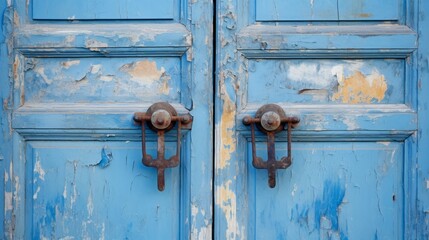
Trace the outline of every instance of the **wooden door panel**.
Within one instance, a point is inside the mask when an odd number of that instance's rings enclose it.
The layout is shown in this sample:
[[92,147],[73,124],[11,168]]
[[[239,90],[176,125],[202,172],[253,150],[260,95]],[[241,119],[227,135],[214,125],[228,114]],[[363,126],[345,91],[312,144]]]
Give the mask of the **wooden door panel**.
[[[69,142],[29,141],[26,148],[27,161],[26,204],[26,221],[30,229],[34,229],[29,237],[33,239],[59,238],[91,238],[95,236],[110,238],[145,238],[150,236],[152,232],[156,232],[157,237],[173,239],[179,238],[180,222],[184,220],[180,210],[181,172],[180,168],[166,170],[166,190],[160,194],[157,189],[156,176],[156,169],[145,168],[141,163],[141,145],[136,142],[129,142],[125,144],[118,142]],[[174,143],[168,143],[167,148],[167,157],[175,153]],[[156,145],[152,144],[148,146],[150,155],[156,153]],[[171,224],[158,224],[162,222]]]
[[134,58],[86,58],[82,59],[74,58],[33,58],[27,59],[28,68],[25,72],[24,92],[25,104],[48,104],[53,102],[58,103],[113,103],[140,102],[144,99],[158,99],[159,101],[180,102],[182,88],[181,61],[179,57],[155,57],[150,58],[142,57]]
[[[9,122],[3,130],[12,136],[7,151],[8,178],[5,182],[5,191],[9,193],[8,207],[5,211],[5,237],[19,239],[42,238],[72,239],[99,238],[187,239],[192,236],[211,237],[211,192],[212,142],[210,115],[212,103],[212,76],[205,73],[212,72],[212,43],[206,41],[212,37],[212,7],[210,3],[169,0],[153,3],[149,1],[36,1],[10,1],[13,24],[5,28],[11,43],[8,47],[10,73],[10,93],[2,92],[2,99],[8,99],[9,112],[1,116]],[[199,130],[194,133],[187,127],[182,131],[181,164],[176,168],[166,170],[164,192],[158,191],[156,170],[142,165],[141,127],[133,121],[134,112],[145,112],[154,102],[170,102],[179,114],[190,113],[193,117],[193,125]],[[166,158],[176,152],[177,131],[166,133]],[[157,133],[146,129],[148,152],[155,158],[157,151]]]
[[[414,177],[408,170],[415,162],[415,135],[418,128],[416,98],[417,79],[415,74],[417,41],[416,27],[413,17],[416,5],[397,1],[307,1],[264,1],[218,2],[219,15],[217,43],[222,46],[217,63],[219,69],[217,94],[218,118],[216,171],[219,176],[215,196],[218,221],[216,231],[220,238],[257,239],[263,238],[282,239],[333,239],[378,238],[401,239],[412,234],[412,229],[406,227],[412,220],[413,204],[416,194],[412,187]],[[273,102],[283,108],[287,116],[299,116],[300,122],[292,131],[292,165],[286,169],[276,171],[277,186],[269,189],[267,170],[252,167],[252,151],[250,127],[243,124],[244,116],[254,116],[259,107]],[[258,158],[267,159],[267,136],[257,130],[255,138]],[[276,159],[288,155],[285,131],[276,135]]]
[[[397,22],[402,14],[403,6],[403,2],[396,0],[390,0],[386,1],[378,0],[374,1],[370,0],[351,1],[347,0],[336,0],[316,1],[318,0],[304,1],[295,0],[291,1],[271,0],[268,1],[256,0],[256,20],[259,21],[384,21],[388,20]],[[383,12],[379,10],[383,8]]]
[[404,60],[395,59],[391,60],[372,59],[356,60],[298,60],[250,59],[248,63],[249,74],[247,88],[247,104],[253,104],[264,102],[281,102],[311,104],[324,104],[328,103],[333,104],[343,103],[348,104],[366,104],[370,103],[391,104],[399,104],[404,103],[404,84],[405,65]]
[[34,0],[32,3],[32,13],[33,19],[42,20],[99,20],[104,19],[109,20],[116,19],[120,20],[127,19],[163,19],[173,19],[179,15],[179,7],[180,1],[176,0],[165,0],[157,1],[157,4],[152,4],[152,2],[147,0],[141,1],[131,0],[133,1],[125,1],[111,0],[103,1],[101,5],[97,0],[79,1],[75,1],[67,0],[59,2],[58,1]]
[[[253,207],[249,211],[249,224],[251,239],[259,239],[265,237],[272,239],[280,238],[285,239],[328,239],[361,238],[370,239],[374,237],[381,238],[394,238],[403,234],[402,226],[404,219],[403,207],[405,195],[403,187],[403,163],[404,144],[395,142],[362,142],[352,143],[324,142],[308,143],[298,142],[293,144],[293,166],[287,171],[277,170],[277,185],[275,189],[268,188],[268,182],[267,171],[254,169],[249,160],[248,166],[249,176],[249,205]],[[278,157],[288,154],[286,144],[282,142],[276,145]],[[259,144],[257,155],[266,159],[266,144]]]

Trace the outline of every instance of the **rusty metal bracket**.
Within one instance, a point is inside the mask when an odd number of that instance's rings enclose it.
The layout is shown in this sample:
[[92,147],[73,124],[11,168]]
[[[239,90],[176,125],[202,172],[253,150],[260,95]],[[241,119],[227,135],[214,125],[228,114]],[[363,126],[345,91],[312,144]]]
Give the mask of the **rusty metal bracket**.
[[[252,156],[252,163],[255,168],[260,169],[268,169],[268,183],[271,188],[274,188],[276,184],[276,169],[286,169],[291,165],[292,161],[291,153],[292,149],[291,144],[291,130],[294,125],[298,124],[300,120],[296,117],[288,117],[280,106],[273,104],[265,104],[256,111],[255,118],[248,116],[243,117],[243,124],[251,126]],[[285,128],[287,124],[287,136],[288,152],[286,157],[282,157],[279,161],[276,160],[275,151],[275,134],[281,131]],[[254,125],[256,125],[259,130],[267,134],[267,141],[268,161],[263,161],[261,157],[257,157],[256,153],[255,132]]]
[[[159,191],[163,191],[165,187],[165,178],[164,174],[165,168],[171,168],[176,167],[180,164],[181,130],[184,124],[191,128],[193,117],[189,114],[178,116],[177,111],[169,103],[163,102],[159,102],[150,106],[146,112],[136,112],[134,115],[134,121],[141,124],[142,134],[142,153],[143,155],[142,162],[145,166],[157,168],[157,182]],[[169,131],[174,127],[177,122],[177,133],[176,154],[168,159],[165,159],[165,133]],[[146,147],[146,138],[145,127],[146,123],[150,129],[157,133],[158,136],[157,141],[157,156],[155,160],[151,155],[147,154]]]

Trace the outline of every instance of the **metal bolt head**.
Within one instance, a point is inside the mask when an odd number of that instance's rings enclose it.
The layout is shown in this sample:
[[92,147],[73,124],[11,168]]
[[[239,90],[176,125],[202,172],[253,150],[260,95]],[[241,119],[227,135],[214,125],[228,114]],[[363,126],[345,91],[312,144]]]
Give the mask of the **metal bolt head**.
[[279,128],[279,127],[281,123],[281,119],[278,113],[277,113],[273,111],[268,111],[263,114],[261,118],[261,126],[267,131],[273,131]]
[[242,121],[243,121],[243,124],[248,125],[251,123],[251,119],[253,119],[249,116],[245,116]]
[[181,122],[182,120],[182,123],[186,124],[192,121],[192,117],[189,115],[185,115],[183,116]]
[[169,112],[163,109],[158,109],[160,110],[156,110],[151,116],[151,122],[154,127],[160,130],[168,128],[171,123],[171,116]]

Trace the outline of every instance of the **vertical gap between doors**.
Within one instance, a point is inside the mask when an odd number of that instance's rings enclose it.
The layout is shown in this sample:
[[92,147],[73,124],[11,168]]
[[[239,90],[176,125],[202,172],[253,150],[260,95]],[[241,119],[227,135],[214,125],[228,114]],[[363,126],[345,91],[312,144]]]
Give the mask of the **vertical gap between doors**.
[[216,124],[215,120],[217,116],[216,115],[216,95],[217,73],[217,63],[216,65],[217,57],[217,43],[216,45],[217,37],[217,1],[213,0],[212,5],[212,17],[213,15],[212,24],[212,46],[213,50],[212,59],[212,83],[213,81],[212,90],[213,94],[212,95],[212,114],[213,112],[212,119],[213,122],[212,127],[212,139],[213,137],[212,156],[213,161],[212,164],[212,202],[211,207],[212,213],[212,239],[215,239],[215,176],[216,172],[215,167],[215,160],[216,142],[215,144],[216,136]]

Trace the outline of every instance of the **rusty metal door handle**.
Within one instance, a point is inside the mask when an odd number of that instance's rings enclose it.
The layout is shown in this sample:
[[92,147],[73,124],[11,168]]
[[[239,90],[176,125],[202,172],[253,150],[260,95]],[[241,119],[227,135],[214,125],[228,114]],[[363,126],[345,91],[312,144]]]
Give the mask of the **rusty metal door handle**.
[[[165,187],[165,179],[164,174],[165,168],[172,168],[178,166],[180,162],[181,134],[182,124],[186,124],[190,127],[192,123],[193,117],[189,114],[179,116],[173,106],[165,102],[161,102],[151,105],[146,112],[137,112],[133,115],[136,122],[141,124],[142,134],[142,156],[143,154],[142,162],[145,166],[157,168],[157,182],[159,191],[163,191]],[[177,133],[176,154],[168,159],[165,159],[165,133],[171,130],[175,125],[177,121]],[[146,147],[145,124],[146,122],[150,129],[156,132],[158,136],[157,141],[157,156],[155,160],[151,155],[147,154]]]
[[[300,121],[298,117],[287,117],[285,113],[281,107],[275,104],[265,104],[256,111],[255,118],[248,116],[243,117],[243,124],[251,126],[252,156],[252,163],[255,168],[260,169],[268,169],[268,181],[269,187],[274,188],[276,184],[276,169],[286,169],[292,164],[291,153],[291,128]],[[264,161],[256,155],[255,132],[254,125],[256,125],[259,130],[267,134],[267,140],[268,160]],[[288,152],[286,157],[282,157],[281,160],[277,161],[275,155],[275,134],[281,131],[285,128],[287,124],[287,146]]]

